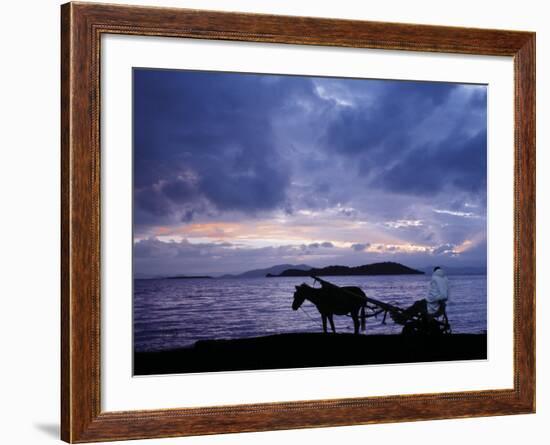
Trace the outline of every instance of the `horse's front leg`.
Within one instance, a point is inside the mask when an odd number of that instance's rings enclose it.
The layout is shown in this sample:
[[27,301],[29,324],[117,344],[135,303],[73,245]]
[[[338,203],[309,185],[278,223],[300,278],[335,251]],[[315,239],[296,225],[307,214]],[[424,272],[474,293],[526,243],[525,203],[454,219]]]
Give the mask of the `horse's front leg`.
[[356,314],[351,314],[354,325],[354,334],[359,334],[359,322],[358,315]]
[[322,314],[322,321],[323,329],[324,333],[327,333],[327,316],[324,314]]
[[331,327],[333,333],[337,332],[335,331],[335,327],[333,319],[333,314],[332,314],[328,315],[328,316]]

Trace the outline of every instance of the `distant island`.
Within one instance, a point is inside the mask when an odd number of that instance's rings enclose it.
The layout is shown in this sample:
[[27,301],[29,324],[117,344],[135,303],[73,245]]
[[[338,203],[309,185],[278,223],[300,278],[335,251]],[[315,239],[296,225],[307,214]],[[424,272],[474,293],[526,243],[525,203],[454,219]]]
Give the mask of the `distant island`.
[[[433,266],[426,266],[416,270],[395,262],[381,262],[368,265],[353,267],[337,265],[320,268],[315,268],[309,265],[303,264],[280,264],[265,268],[256,269],[234,274],[214,275],[215,276],[202,275],[150,276],[142,274],[135,274],[133,279],[142,280],[187,279],[235,279],[252,278],[275,277],[288,277],[317,275],[321,276],[356,275],[376,275],[431,274],[433,270]],[[443,264],[441,266],[447,275],[486,275],[487,271],[485,267],[463,266],[465,267],[449,267]]]
[[164,277],[164,279],[211,279],[214,277],[208,276],[189,276],[182,275],[178,276],[172,276]]
[[314,275],[317,276],[346,276],[369,275],[410,275],[425,274],[422,271],[410,268],[399,263],[391,262],[382,262],[352,267],[337,265],[333,265],[322,268],[312,268],[307,270],[297,269],[287,269],[278,274],[267,273],[265,277],[302,277]]
[[273,275],[277,275],[289,269],[298,270],[309,270],[313,268],[309,265],[301,264],[297,265],[287,264],[281,264],[266,268],[250,270],[239,274],[227,274],[218,278],[255,278],[264,277],[270,274]]

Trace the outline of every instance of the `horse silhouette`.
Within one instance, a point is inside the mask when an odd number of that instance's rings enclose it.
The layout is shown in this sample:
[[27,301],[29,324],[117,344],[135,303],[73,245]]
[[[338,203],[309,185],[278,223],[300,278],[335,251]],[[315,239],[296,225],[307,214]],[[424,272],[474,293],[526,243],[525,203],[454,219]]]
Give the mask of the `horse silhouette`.
[[331,287],[314,288],[304,283],[295,287],[294,299],[292,305],[292,310],[298,310],[305,300],[312,302],[317,308],[322,317],[323,331],[327,334],[327,319],[329,320],[332,332],[336,332],[333,319],[333,315],[345,315],[349,314],[353,320],[355,334],[359,334],[359,325],[361,325],[361,330],[365,331],[365,321],[366,317],[365,313],[366,303],[365,295],[361,288],[353,286],[348,286],[339,288],[335,286]]

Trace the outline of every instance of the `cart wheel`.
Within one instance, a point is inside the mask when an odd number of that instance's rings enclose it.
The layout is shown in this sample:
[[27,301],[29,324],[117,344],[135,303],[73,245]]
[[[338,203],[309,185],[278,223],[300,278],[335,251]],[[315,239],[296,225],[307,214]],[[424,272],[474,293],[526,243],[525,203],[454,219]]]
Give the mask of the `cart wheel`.
[[409,322],[404,325],[401,334],[406,336],[417,335],[419,332],[417,324],[413,322]]

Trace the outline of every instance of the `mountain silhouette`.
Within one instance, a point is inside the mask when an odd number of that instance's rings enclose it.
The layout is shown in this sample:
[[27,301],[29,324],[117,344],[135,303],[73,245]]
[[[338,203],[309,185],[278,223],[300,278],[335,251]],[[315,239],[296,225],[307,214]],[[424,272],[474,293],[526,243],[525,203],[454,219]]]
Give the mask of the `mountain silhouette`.
[[250,270],[240,274],[230,274],[224,275],[219,278],[251,278],[264,277],[269,274],[273,275],[277,275],[288,269],[297,270],[307,270],[311,269],[311,266],[303,264],[296,265],[286,264],[280,264],[267,268]]
[[382,262],[352,267],[337,265],[333,265],[322,268],[300,269],[293,268],[287,269],[278,274],[268,273],[266,277],[292,277],[309,276],[313,275],[318,276],[342,276],[365,275],[393,275],[416,274],[425,274],[422,271],[410,268],[399,263],[391,262]]

